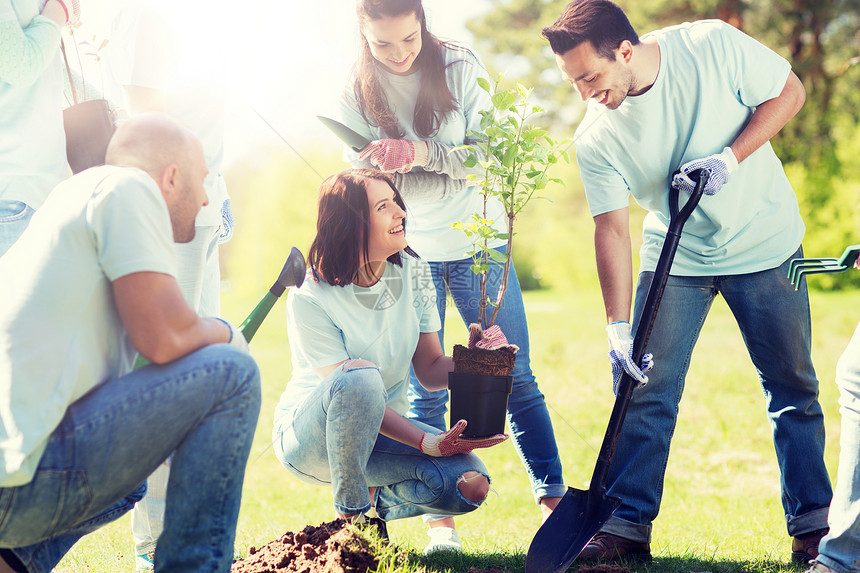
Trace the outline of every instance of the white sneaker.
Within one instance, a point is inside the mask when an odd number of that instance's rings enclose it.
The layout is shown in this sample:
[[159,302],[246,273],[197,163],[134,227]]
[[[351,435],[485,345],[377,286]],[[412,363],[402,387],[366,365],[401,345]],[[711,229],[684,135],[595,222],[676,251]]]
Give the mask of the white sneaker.
[[455,528],[445,527],[430,527],[427,534],[430,538],[430,542],[423,551],[424,555],[428,555],[436,552],[445,551],[462,552],[462,546]]
[[136,555],[135,560],[135,571],[154,571],[154,551],[144,554]]

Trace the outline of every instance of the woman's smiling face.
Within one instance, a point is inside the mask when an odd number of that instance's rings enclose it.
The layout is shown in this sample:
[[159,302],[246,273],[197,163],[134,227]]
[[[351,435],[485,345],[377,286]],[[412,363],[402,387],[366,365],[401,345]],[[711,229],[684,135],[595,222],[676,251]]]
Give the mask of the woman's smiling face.
[[371,53],[375,59],[381,63],[392,73],[398,75],[408,75],[414,72],[413,65],[422,48],[421,29],[421,24],[415,13],[408,13],[394,17],[387,17],[375,20],[369,19],[364,22],[361,31],[369,46]]
[[394,190],[384,181],[378,180],[371,180],[367,187],[367,195],[370,220],[368,224],[368,254],[371,261],[383,261],[397,252],[406,248],[407,244],[404,227],[405,211],[396,203]]

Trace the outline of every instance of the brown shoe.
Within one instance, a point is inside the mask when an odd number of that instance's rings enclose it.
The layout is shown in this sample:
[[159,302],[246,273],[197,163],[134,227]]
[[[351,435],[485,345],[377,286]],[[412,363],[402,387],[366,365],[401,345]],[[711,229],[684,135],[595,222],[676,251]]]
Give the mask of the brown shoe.
[[794,537],[792,541],[792,561],[800,563],[807,563],[817,557],[819,544],[822,538],[829,532],[828,527],[814,531],[805,533]]
[[589,542],[576,559],[583,561],[616,561],[620,559],[639,561],[651,561],[650,544],[634,541],[626,538],[603,532],[599,532]]

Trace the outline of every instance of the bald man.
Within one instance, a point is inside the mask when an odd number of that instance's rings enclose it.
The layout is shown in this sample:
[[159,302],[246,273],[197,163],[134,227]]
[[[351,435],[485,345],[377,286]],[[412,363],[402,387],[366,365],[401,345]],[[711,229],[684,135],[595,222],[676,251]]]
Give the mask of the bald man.
[[[222,319],[200,318],[185,302],[176,281],[173,243],[193,240],[196,213],[208,202],[202,184],[207,172],[201,145],[189,131],[161,115],[141,115],[120,126],[107,150],[107,165],[82,172],[56,187],[24,233],[0,261],[0,509],[0,572],[49,572],[79,538],[127,512],[145,492],[144,479],[173,452],[164,530],[155,553],[156,571],[230,571],[245,466],[260,408],[259,372],[239,331]],[[153,364],[131,373],[135,349]]]

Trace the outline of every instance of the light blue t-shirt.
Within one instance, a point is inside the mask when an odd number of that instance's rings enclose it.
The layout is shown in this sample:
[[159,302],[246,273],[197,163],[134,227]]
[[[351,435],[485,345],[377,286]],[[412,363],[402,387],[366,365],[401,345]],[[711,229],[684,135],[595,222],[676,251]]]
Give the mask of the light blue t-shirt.
[[37,0],[0,0],[0,134],[0,200],[21,201],[35,209],[39,208],[53,187],[70,175],[66,159],[66,146],[62,112],[63,102],[63,84],[61,56],[59,51],[60,31],[56,23],[38,14],[45,2]]
[[[672,173],[685,162],[718,153],[731,144],[748,122],[756,106],[781,94],[791,68],[788,62],[768,48],[724,22],[711,20],[672,26],[650,34],[658,40],[660,49],[660,69],[654,85],[644,94],[627,98],[616,110],[609,110],[592,101],[576,133],[577,159],[592,216],[627,207],[631,193],[638,204],[650,212],[644,220],[640,271],[654,271],[669,223],[668,192]],[[798,249],[805,231],[794,192],[769,142],[746,158],[716,195],[704,196],[684,227],[672,269],[673,275],[700,276],[750,273],[777,267]],[[681,192],[679,202],[685,201],[689,196]]]
[[132,168],[101,166],[83,172],[58,185],[32,219],[28,228],[0,261],[0,367],[0,488],[21,485],[30,482],[52,431],[58,426],[69,405],[106,381],[128,373],[135,354],[114,302],[111,281],[134,272],[156,272],[175,275],[172,228],[168,208],[155,181],[145,172]]
[[407,394],[410,378],[409,368],[421,333],[439,332],[441,325],[436,305],[435,291],[428,263],[401,252],[402,267],[387,262],[381,281],[366,289],[353,284],[342,287],[330,285],[323,281],[315,282],[310,269],[300,289],[290,289],[287,299],[287,314],[288,334],[292,358],[292,377],[281,397],[275,418],[286,415],[302,403],[322,381],[314,369],[338,363],[348,359],[364,359],[378,366],[388,394],[387,405],[403,416],[409,409]]
[[[401,188],[407,208],[407,238],[409,245],[424,259],[430,261],[448,261],[465,259],[473,245],[462,231],[450,227],[453,222],[472,223],[471,213],[483,213],[483,201],[477,186],[464,186],[441,199],[430,202],[411,201],[408,191]],[[481,111],[491,108],[490,95],[478,86],[477,77],[488,78],[485,67],[469,49],[451,44],[444,44],[443,52],[447,84],[459,107],[445,116],[436,135],[429,139],[452,148],[467,143],[469,131],[480,131]],[[414,129],[413,120],[422,74],[421,70],[407,76],[393,74],[380,67],[381,81],[390,106],[405,132],[404,139],[415,141],[422,140]],[[349,127],[370,140],[390,138],[381,128],[368,125],[358,109],[350,82],[341,101],[341,119]],[[415,168],[403,178],[406,184],[430,184],[443,188],[446,177],[465,178],[466,169],[452,161],[436,177],[422,178],[415,182],[408,180],[411,174],[417,179],[425,172],[420,168]],[[497,229],[504,232],[507,220],[499,200],[490,200],[487,218],[493,220]],[[344,157],[356,166],[357,153],[347,149]],[[496,240],[490,246],[499,246],[505,242]]]

